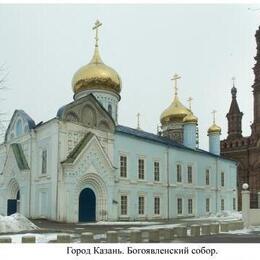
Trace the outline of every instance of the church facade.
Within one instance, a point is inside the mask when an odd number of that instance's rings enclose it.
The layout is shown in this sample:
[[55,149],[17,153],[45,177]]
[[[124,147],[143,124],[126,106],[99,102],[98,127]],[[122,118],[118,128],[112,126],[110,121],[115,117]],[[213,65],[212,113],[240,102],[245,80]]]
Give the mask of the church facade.
[[183,217],[203,216],[225,210],[233,211],[237,210],[237,166],[235,161],[220,157],[220,140],[221,128],[214,123],[208,130],[209,142],[209,152],[199,149],[197,140],[198,118],[193,114],[191,107],[187,108],[179,101],[177,90],[177,74],[173,79],[175,83],[175,95],[171,104],[161,115],[161,130],[154,134],[118,124],[118,102],[120,101],[121,79],[115,70],[104,64],[100,57],[98,45],[98,29],[101,24],[97,21],[95,25],[96,39],[94,54],[92,60],[76,72],[72,81],[74,100],[59,109],[55,117],[47,122],[36,124],[32,118],[22,110],[15,110],[5,135],[4,143],[0,147],[0,214],[9,215],[17,211],[30,218],[45,218],[58,221],[72,223],[88,221],[100,221],[169,219]]
[[255,58],[256,62],[254,69],[255,78],[253,86],[254,108],[254,119],[251,128],[251,136],[242,136],[242,118],[243,114],[240,110],[236,99],[237,91],[235,86],[231,89],[232,99],[229,111],[227,115],[228,125],[228,134],[227,138],[221,141],[221,153],[223,157],[233,159],[238,162],[238,189],[239,195],[238,206],[241,210],[241,192],[243,183],[248,183],[251,197],[251,207],[255,208],[258,207],[258,198],[257,194],[260,190],[260,151],[259,149],[260,145],[260,26],[255,35],[257,46],[257,53]]

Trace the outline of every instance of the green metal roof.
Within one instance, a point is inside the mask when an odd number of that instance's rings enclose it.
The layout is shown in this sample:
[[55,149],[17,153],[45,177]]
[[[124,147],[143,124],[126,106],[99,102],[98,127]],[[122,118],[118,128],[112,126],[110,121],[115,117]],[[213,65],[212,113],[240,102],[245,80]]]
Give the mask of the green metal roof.
[[25,156],[21,145],[22,144],[14,143],[12,144],[11,145],[12,149],[14,153],[17,164],[20,170],[29,170],[29,167]]
[[80,141],[69,154],[65,160],[61,163],[73,163],[75,159],[76,159],[83,149],[92,138],[94,135],[94,134],[90,132],[86,134],[85,135]]

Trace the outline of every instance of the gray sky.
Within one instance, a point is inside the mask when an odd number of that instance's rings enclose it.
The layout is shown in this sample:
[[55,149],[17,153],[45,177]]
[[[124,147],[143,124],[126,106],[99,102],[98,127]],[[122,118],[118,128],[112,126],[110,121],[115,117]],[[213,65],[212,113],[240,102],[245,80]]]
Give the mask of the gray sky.
[[7,100],[0,103],[2,111],[7,113],[5,118],[9,119],[15,109],[24,109],[36,122],[45,121],[54,117],[59,107],[71,101],[73,97],[71,79],[78,68],[90,61],[94,46],[94,34],[92,27],[97,17],[103,24],[100,33],[100,50],[103,61],[117,71],[121,77],[123,83],[119,108],[119,124],[136,127],[136,113],[141,112],[141,128],[147,131],[155,132],[161,113],[171,103],[173,96],[173,85],[170,79],[175,72],[183,76],[179,83],[179,96],[183,104],[188,105],[186,101],[190,95],[194,100],[192,106],[193,112],[199,119],[200,143],[201,148],[208,149],[207,130],[212,121],[212,110],[217,109],[217,122],[222,128],[222,138],[226,137],[227,123],[225,116],[228,111],[231,99],[230,90],[232,86],[231,78],[235,75],[240,109],[244,112],[243,123],[243,135],[250,134],[250,124],[253,114],[253,101],[251,89],[254,77],[252,69],[256,52],[255,32],[260,24],[260,10],[248,10],[248,8],[260,8],[260,5],[153,5],[144,5],[0,5],[0,64],[4,63],[8,73],[7,86],[11,89],[0,94]]

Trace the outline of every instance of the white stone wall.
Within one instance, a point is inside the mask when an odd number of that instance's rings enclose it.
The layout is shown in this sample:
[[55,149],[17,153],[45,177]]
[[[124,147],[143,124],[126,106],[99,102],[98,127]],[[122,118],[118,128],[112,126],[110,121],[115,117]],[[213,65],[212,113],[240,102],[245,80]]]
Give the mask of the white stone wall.
[[[161,218],[172,218],[196,216],[203,216],[221,211],[220,203],[223,198],[225,202],[224,210],[233,211],[233,197],[237,200],[236,179],[236,166],[235,162],[225,160],[215,156],[210,156],[205,153],[190,151],[185,149],[171,148],[160,144],[139,139],[130,135],[116,134],[115,145],[114,163],[117,168],[116,174],[118,177],[118,182],[116,187],[118,196],[117,200],[120,201],[120,195],[127,195],[128,199],[128,212],[127,216],[120,216],[120,203],[118,203],[118,219],[127,219],[132,220],[144,218],[148,219]],[[120,178],[119,161],[120,155],[127,156],[128,165],[127,166],[127,178]],[[145,159],[145,180],[138,180],[138,172],[137,161],[140,156]],[[138,216],[138,194],[145,193],[145,216]],[[160,161],[160,183],[155,183],[153,179],[153,162],[156,160]],[[158,195],[161,199],[161,212],[159,216],[154,215],[153,197]],[[177,164],[180,164],[182,168],[182,181],[177,183]],[[178,215],[177,208],[177,198],[182,199],[182,213]],[[209,169],[210,175],[210,183],[206,186],[205,179],[205,175],[206,169]],[[188,183],[188,166],[192,166],[192,183]],[[188,214],[188,199],[192,199],[193,210],[192,214]],[[225,185],[221,187],[220,173],[224,171]],[[210,210],[206,213],[206,199],[210,198]]]

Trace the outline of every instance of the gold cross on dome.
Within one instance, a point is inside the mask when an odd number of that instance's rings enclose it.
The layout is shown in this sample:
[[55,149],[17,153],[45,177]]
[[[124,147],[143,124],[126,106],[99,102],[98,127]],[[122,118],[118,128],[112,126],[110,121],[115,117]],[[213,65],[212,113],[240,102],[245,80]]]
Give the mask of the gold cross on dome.
[[141,129],[140,126],[140,114],[138,111],[137,116],[137,129],[140,130]]
[[177,80],[181,78],[178,74],[175,73],[172,79],[170,79],[174,81],[174,85],[175,95],[176,97],[178,93],[176,92],[178,91],[177,84]]
[[188,97],[190,98],[187,100],[189,103],[189,110],[191,110],[191,103],[193,99],[192,97]]
[[99,22],[101,21],[97,20],[96,19],[95,26],[91,29],[96,30],[96,34],[95,38],[96,42],[95,46],[98,47],[98,39],[99,41],[98,34],[98,28],[103,24]]
[[215,122],[216,112],[218,111],[214,110],[212,111],[213,117],[213,124],[215,124]]

